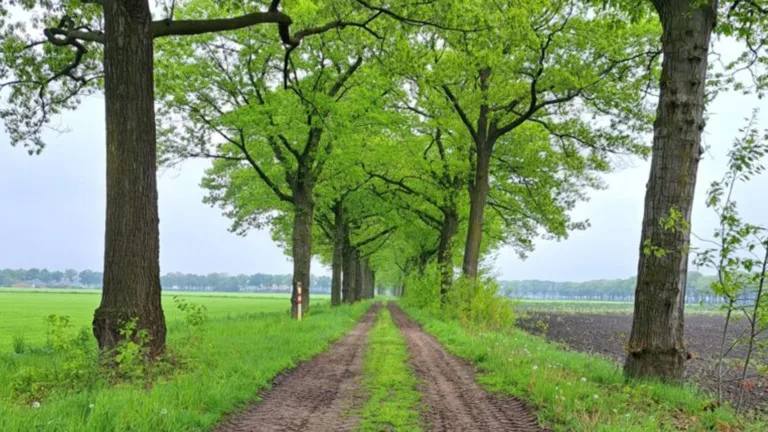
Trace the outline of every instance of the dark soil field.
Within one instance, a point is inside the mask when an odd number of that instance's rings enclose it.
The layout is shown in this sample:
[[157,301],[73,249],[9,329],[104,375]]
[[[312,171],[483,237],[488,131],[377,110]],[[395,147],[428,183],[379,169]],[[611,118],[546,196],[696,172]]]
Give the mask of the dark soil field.
[[[626,353],[625,348],[631,330],[632,314],[578,314],[537,312],[518,320],[518,325],[527,331],[540,335],[545,335],[548,339],[565,344],[570,349],[607,357],[620,364],[624,362]],[[691,358],[687,364],[686,374],[688,379],[706,390],[716,392],[716,361],[720,346],[724,321],[724,317],[716,315],[692,315],[686,317],[686,343]],[[745,408],[768,412],[768,380],[765,376],[760,377],[752,370],[744,402]],[[724,397],[734,402],[738,393],[740,371],[738,365],[731,363],[724,378]],[[744,320],[731,325],[727,337],[729,343],[738,337],[747,328]],[[739,347],[734,349],[736,356],[743,352],[743,348]]]

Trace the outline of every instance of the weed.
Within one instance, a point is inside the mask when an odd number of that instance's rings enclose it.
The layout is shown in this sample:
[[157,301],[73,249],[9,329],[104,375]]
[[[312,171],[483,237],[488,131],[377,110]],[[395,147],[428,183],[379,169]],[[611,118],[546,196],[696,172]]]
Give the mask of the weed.
[[13,352],[16,354],[23,354],[27,350],[26,341],[24,335],[20,334],[21,335],[15,335],[12,340],[13,346]]

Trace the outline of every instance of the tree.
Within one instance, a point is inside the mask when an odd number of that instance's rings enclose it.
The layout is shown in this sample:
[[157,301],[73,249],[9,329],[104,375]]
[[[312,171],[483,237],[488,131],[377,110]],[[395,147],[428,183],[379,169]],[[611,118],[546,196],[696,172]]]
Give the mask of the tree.
[[612,153],[645,153],[644,146],[639,144],[639,133],[644,130],[647,113],[641,101],[656,54],[652,49],[656,33],[651,22],[642,20],[632,23],[626,15],[614,8],[597,9],[581,3],[553,1],[533,4],[525,8],[509,2],[497,2],[494,7],[479,5],[463,9],[462,18],[481,23],[490,30],[459,34],[434,30],[411,40],[412,49],[407,57],[397,59],[398,63],[414,67],[409,76],[420,83],[412,93],[417,107],[430,113],[437,107],[443,112],[448,110],[456,126],[447,125],[442,129],[458,131],[460,127],[469,138],[465,156],[470,165],[470,175],[466,182],[470,203],[469,220],[464,255],[463,274],[471,279],[477,277],[489,191],[497,173],[514,174],[519,164],[508,165],[498,160],[500,154],[524,154],[528,138],[532,137],[539,142],[544,133],[546,144],[566,155],[574,154],[587,163],[582,167],[570,166],[572,171],[606,170],[609,165],[608,155]]
[[[189,40],[185,47],[170,47],[180,58],[170,58],[161,72],[169,120],[179,117],[186,119],[182,124],[169,125],[165,150],[177,158],[200,157],[216,159],[212,168],[208,171],[203,185],[210,192],[206,202],[220,205],[233,220],[233,230],[240,232],[265,223],[277,212],[292,215],[290,246],[294,263],[292,309],[296,315],[296,287],[303,286],[303,310],[309,310],[310,292],[310,265],[312,254],[312,234],[316,204],[315,191],[334,147],[341,142],[363,134],[367,129],[363,122],[367,109],[376,99],[371,86],[364,83],[372,78],[364,62],[369,48],[349,31],[343,38],[333,34],[320,35],[299,47],[287,62],[279,53],[282,48],[263,32],[253,30],[234,33],[225,38],[209,37]],[[177,64],[191,51],[205,52],[179,70]],[[274,82],[282,82],[276,89]]]
[[337,18],[328,23],[291,34],[291,17],[279,11],[280,0],[272,0],[266,12],[257,11],[231,17],[235,10],[241,10],[238,2],[221,2],[212,15],[177,21],[173,15],[175,2],[166,8],[168,18],[152,22],[149,0],[122,0],[42,1],[9,0],[8,6],[21,8],[23,13],[42,12],[42,19],[34,22],[30,28],[7,18],[11,10],[5,4],[0,7],[0,31],[3,35],[0,77],[0,90],[9,87],[8,106],[0,111],[14,143],[22,143],[33,152],[39,152],[43,145],[40,134],[53,115],[65,109],[74,109],[81,97],[94,93],[103,87],[105,97],[107,138],[107,208],[102,301],[94,316],[93,330],[101,350],[110,352],[122,339],[120,328],[128,319],[139,318],[138,329],[146,329],[150,337],[150,355],[155,356],[164,351],[166,330],[160,295],[159,248],[156,171],[157,167],[153,69],[153,41],[158,38],[179,35],[192,35],[234,30],[266,23],[277,24],[279,37],[288,47],[297,47],[304,37],[355,24]]
[[[663,58],[659,97],[655,122],[650,175],[646,191],[632,329],[624,371],[628,378],[652,377],[668,381],[680,381],[683,377],[687,353],[684,344],[684,313],[692,205],[699,161],[702,155],[701,134],[705,126],[704,113],[710,40],[719,16],[724,19],[720,31],[726,35],[733,34],[747,40],[748,54],[741,59],[751,59],[763,48],[766,10],[763,1],[731,2],[680,0],[667,1],[653,0],[652,4],[661,20]],[[754,44],[754,39],[761,39],[760,44]]]

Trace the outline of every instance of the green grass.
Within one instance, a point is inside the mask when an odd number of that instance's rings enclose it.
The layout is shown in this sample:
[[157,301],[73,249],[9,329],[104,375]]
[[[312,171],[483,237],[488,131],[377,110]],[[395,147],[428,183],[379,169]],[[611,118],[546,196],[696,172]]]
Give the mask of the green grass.
[[[624,314],[633,312],[634,304],[630,302],[626,302],[566,300],[517,300],[516,309],[520,312],[567,313],[578,314],[596,314],[619,313]],[[686,304],[686,314],[720,314],[721,310],[719,305],[703,304]]]
[[421,431],[419,411],[420,395],[416,390],[417,380],[413,375],[407,363],[408,357],[406,340],[395,325],[388,309],[383,307],[378,313],[375,324],[370,333],[364,361],[364,387],[371,397],[362,410],[360,430],[367,431]]
[[205,335],[199,349],[192,351],[186,347],[185,328],[180,320],[169,324],[169,346],[171,350],[187,350],[191,352],[192,367],[180,369],[146,389],[140,385],[109,386],[104,382],[96,382],[84,391],[59,390],[40,401],[41,406],[35,409],[31,403],[12,399],[8,390],[13,375],[27,366],[50,367],[52,354],[36,353],[17,355],[0,353],[0,432],[50,431],[54,432],[105,431],[210,431],[223,415],[255,400],[257,394],[280,372],[327,349],[329,343],[349,331],[371,303],[336,307],[315,306],[306,320],[299,322],[292,320],[285,313],[270,313],[212,318],[205,326]]
[[683,430],[696,431],[714,430],[729,431],[768,431],[768,423],[738,417],[727,407],[712,408],[710,397],[691,387],[679,387],[657,383],[626,384],[621,370],[609,361],[586,354],[566,351],[556,345],[521,331],[500,332],[472,330],[456,322],[442,321],[419,310],[405,306],[405,310],[422,324],[424,329],[439,339],[447,349],[456,355],[471,360],[483,372],[478,380],[492,391],[513,395],[525,401],[536,410],[541,423],[558,431],[646,431],[650,432]]
[[[13,338],[22,337],[27,345],[40,346],[46,342],[46,326],[43,320],[45,316],[52,314],[69,316],[74,326],[78,328],[90,325],[94,311],[100,302],[100,290],[73,290],[0,288],[0,353],[12,351]],[[181,296],[206,306],[209,317],[232,316],[261,312],[286,312],[289,308],[289,294],[210,293],[166,292],[163,296],[164,309],[169,322],[179,319],[179,311],[174,307],[173,296]],[[312,295],[313,306],[329,302],[329,295]]]

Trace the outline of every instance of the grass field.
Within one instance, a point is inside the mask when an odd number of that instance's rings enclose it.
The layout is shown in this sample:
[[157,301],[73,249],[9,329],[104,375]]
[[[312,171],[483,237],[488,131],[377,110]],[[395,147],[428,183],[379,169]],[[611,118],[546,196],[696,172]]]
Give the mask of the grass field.
[[[632,313],[634,304],[630,302],[595,301],[571,300],[518,300],[517,310],[521,312],[541,312],[564,313],[587,314],[626,313]],[[720,314],[721,310],[719,305],[705,304],[686,304],[686,314]]]
[[[223,415],[258,399],[258,395],[278,373],[327,349],[329,343],[349,331],[370,305],[365,303],[335,308],[315,305],[305,320],[298,322],[281,312],[235,315],[232,309],[244,312],[261,312],[287,309],[287,298],[265,298],[255,296],[237,301],[251,308],[231,303],[229,314],[223,311],[220,297],[206,297],[221,313],[206,323],[202,341],[197,346],[190,346],[182,320],[169,324],[169,350],[184,355],[185,363],[147,389],[142,383],[112,385],[104,379],[78,383],[79,388],[56,387],[37,400],[16,399],[9,390],[22,372],[31,371],[38,377],[49,376],[57,365],[66,365],[66,359],[56,353],[34,352],[18,355],[0,352],[0,432],[52,431],[60,432],[101,431],[163,432],[211,430]],[[79,301],[89,305],[90,296],[70,294],[29,294],[45,300],[45,305],[56,307],[56,300],[67,301],[71,311],[83,307]],[[96,364],[95,358],[86,361]],[[50,312],[38,306],[39,311]]]
[[[0,353],[12,350],[12,338],[22,336],[29,346],[38,346],[44,344],[46,339],[46,328],[44,317],[51,314],[69,316],[75,328],[90,326],[93,314],[100,301],[100,291],[93,290],[18,289],[10,288],[0,288]],[[194,302],[206,306],[209,317],[234,316],[254,313],[287,311],[289,307],[289,294],[212,293],[168,292],[163,295],[164,310],[170,326],[180,315],[173,301],[173,296],[182,296]],[[312,297],[314,306],[329,302],[329,296],[316,294]]]

